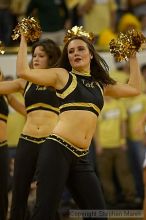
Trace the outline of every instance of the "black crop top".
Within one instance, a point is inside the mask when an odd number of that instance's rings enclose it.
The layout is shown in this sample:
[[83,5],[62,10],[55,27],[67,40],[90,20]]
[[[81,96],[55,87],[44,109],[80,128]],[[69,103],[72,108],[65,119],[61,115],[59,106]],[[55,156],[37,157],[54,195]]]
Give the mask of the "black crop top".
[[57,114],[59,114],[59,101],[57,97],[54,89],[50,87],[41,86],[28,82],[27,82],[24,93],[25,105],[27,113],[28,113],[32,111],[38,110],[42,110],[51,111]]
[[1,95],[0,98],[0,120],[3,120],[1,121],[7,122],[8,114],[9,114],[8,105],[4,97],[4,96]]
[[59,90],[57,90],[56,94],[58,97],[61,104],[60,105],[59,110],[60,108],[60,113],[64,111],[73,110],[83,110],[90,111],[94,113],[98,116],[102,108],[104,103],[103,96],[103,89],[101,85],[93,80],[92,76],[83,76],[75,74],[70,72],[69,75],[69,79],[67,83],[63,89]]

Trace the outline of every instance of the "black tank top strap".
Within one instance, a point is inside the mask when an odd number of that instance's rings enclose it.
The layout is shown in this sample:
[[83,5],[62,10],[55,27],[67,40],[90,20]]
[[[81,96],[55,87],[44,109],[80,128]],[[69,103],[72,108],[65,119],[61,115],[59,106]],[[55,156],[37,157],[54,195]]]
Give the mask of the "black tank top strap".
[[69,78],[65,86],[63,86],[65,87],[59,90],[56,90],[57,93],[62,93],[69,87],[72,82],[72,77],[73,77],[71,73],[69,71]]

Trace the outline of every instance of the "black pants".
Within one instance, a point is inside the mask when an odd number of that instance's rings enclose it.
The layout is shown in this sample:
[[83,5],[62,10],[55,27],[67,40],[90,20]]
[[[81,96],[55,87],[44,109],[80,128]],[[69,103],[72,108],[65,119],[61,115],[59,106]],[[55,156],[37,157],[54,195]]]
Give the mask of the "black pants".
[[[105,210],[105,203],[97,176],[94,171],[93,167],[90,163],[89,159],[88,154],[81,156],[77,156],[70,150],[66,148],[66,143],[64,142],[62,143],[54,138],[52,139],[47,139],[43,145],[40,152],[37,169],[38,173],[38,180],[37,195],[36,204],[32,220],[55,220],[55,215],[65,184],[71,192],[73,197],[77,203],[80,209],[95,210]],[[96,219],[100,219],[99,217],[95,218]],[[102,218],[103,220],[108,218]],[[48,138],[52,138],[51,136]]]
[[10,217],[11,220],[24,220],[25,218],[27,207],[27,202],[30,190],[30,186],[34,176],[36,170],[36,166],[39,153],[42,143],[45,139],[46,138],[35,138],[22,135],[19,140],[19,142],[16,150],[16,154],[14,168],[13,192],[12,197],[12,203]]
[[4,143],[0,143],[0,220],[6,220],[8,205],[8,150],[6,142],[2,142]]
[[95,150],[96,146],[94,140],[95,139],[92,139],[89,149],[89,159],[90,159],[96,174],[98,177],[99,178],[98,166],[97,162],[97,158],[96,149]]

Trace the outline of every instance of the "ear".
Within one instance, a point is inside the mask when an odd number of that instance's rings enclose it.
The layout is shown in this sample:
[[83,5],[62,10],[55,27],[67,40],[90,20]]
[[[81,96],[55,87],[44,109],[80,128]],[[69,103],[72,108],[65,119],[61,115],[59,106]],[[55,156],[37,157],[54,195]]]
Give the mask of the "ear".
[[90,54],[90,58],[92,59],[93,57],[94,56]]

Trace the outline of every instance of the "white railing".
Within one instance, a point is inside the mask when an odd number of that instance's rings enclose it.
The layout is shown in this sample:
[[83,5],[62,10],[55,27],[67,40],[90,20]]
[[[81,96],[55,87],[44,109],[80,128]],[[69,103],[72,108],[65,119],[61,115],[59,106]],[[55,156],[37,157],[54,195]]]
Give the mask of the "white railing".
[[[3,72],[5,76],[10,75],[14,77],[15,79],[16,77],[16,54],[3,54],[5,55],[0,55],[0,67]],[[115,65],[114,60],[111,54],[107,52],[100,52],[99,54],[105,59],[108,64],[110,68],[110,70],[111,70],[115,69]],[[139,52],[138,56],[139,62],[140,65],[145,63],[146,65],[146,50],[142,52]],[[28,55],[28,62],[31,58],[31,55]]]

